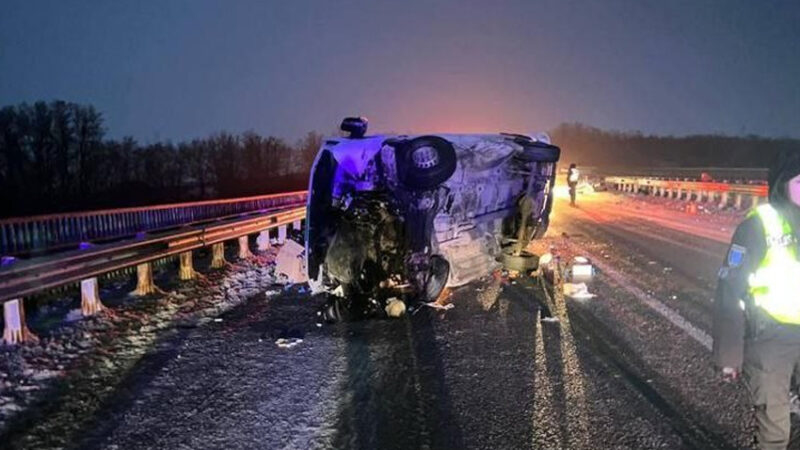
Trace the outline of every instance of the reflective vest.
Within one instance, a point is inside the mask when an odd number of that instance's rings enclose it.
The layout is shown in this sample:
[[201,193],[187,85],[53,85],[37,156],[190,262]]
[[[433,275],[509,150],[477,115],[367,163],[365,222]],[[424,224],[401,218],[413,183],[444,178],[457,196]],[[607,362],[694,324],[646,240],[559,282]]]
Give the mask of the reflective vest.
[[569,173],[568,181],[572,183],[577,183],[579,179],[579,173],[577,169],[572,169],[570,175]]
[[762,222],[766,237],[766,253],[758,269],[749,276],[749,291],[755,305],[761,308],[777,321],[790,324],[800,324],[800,261],[798,261],[794,235],[791,225],[783,219],[775,208],[767,203],[758,207],[755,213]]

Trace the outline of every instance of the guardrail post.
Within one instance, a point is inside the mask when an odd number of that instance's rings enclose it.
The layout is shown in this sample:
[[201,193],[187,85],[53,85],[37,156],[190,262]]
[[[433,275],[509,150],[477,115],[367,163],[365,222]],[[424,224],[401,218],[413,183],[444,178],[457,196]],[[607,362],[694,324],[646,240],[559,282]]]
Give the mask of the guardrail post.
[[728,192],[723,192],[720,196],[719,208],[725,208],[728,206],[730,198]]
[[269,249],[271,245],[270,240],[269,234],[269,230],[265,230],[260,232],[256,240],[258,251],[265,251]]
[[287,233],[287,227],[285,224],[278,227],[278,243],[280,244],[284,244],[286,239]]
[[239,259],[246,259],[251,258],[255,255],[250,251],[249,246],[249,236],[245,235],[238,238],[238,255]]
[[292,224],[293,231],[302,231],[302,229],[301,220],[297,219],[299,220],[295,220]]
[[92,316],[106,309],[99,297],[99,287],[97,277],[93,278],[87,279],[81,281],[81,311],[83,316]]
[[190,251],[179,254],[179,280],[186,281],[195,279],[197,273],[193,267],[193,253]]
[[752,207],[754,208],[758,206],[761,202],[761,198],[757,195],[753,195],[752,198]]
[[151,263],[144,263],[137,265],[137,286],[135,290],[130,293],[130,295],[137,296],[143,296],[162,291],[154,283]]
[[39,338],[29,330],[25,321],[24,305],[22,299],[14,299],[4,302],[3,306],[4,316],[4,323],[3,340],[6,345],[13,345],[26,342],[38,342]]
[[224,242],[220,242],[212,245],[212,258],[211,267],[215,269],[223,268],[227,262],[225,259],[224,250]]
[[737,210],[741,210],[743,205],[743,194],[739,193],[737,193],[735,199],[735,207]]

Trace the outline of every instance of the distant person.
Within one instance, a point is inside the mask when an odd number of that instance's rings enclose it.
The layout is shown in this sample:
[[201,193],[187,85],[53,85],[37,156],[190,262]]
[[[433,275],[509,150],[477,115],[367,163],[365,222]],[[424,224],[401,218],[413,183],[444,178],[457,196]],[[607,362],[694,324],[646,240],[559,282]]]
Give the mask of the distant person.
[[577,186],[580,175],[578,169],[576,168],[576,164],[572,163],[569,168],[567,176],[567,180],[569,188],[570,198],[570,206],[576,206],[576,202]]
[[713,358],[725,379],[734,380],[741,374],[753,402],[757,426],[756,441],[760,449],[786,449],[790,439],[790,386],[793,373],[800,368],[800,263],[798,259],[798,237],[800,230],[800,151],[786,151],[779,154],[769,172],[769,202],[758,207],[738,227],[719,273],[713,313]]

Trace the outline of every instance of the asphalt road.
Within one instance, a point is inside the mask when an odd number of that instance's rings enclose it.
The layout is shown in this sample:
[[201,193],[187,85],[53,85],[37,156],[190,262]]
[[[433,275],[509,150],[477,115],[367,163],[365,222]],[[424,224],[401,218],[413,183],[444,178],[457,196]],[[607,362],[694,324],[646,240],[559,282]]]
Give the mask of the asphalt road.
[[[534,279],[493,277],[453,291],[451,311],[424,310],[400,320],[377,320],[318,327],[313,319],[318,301],[294,290],[269,298],[259,294],[211,323],[166,334],[124,378],[87,426],[72,435],[66,445],[78,448],[370,448],[670,448],[744,448],[750,445],[751,424],[746,396],[741,385],[723,383],[712,369],[705,336],[710,332],[710,303],[715,275],[725,252],[724,235],[703,233],[703,224],[683,216],[647,219],[647,211],[630,210],[624,197],[603,194],[581,199],[579,209],[558,201],[548,239],[539,244],[565,257],[576,253],[592,257],[602,270],[589,289],[598,296],[585,302],[552,298],[554,320],[540,320],[543,299]],[[303,342],[292,348],[278,348],[274,340],[281,335],[302,336]]]

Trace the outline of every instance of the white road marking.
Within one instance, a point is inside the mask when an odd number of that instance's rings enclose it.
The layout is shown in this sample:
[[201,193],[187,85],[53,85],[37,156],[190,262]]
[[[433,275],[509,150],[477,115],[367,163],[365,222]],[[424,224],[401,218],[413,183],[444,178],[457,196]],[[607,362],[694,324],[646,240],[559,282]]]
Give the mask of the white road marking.
[[592,262],[607,276],[621,287],[640,301],[658,313],[670,322],[681,329],[711,352],[712,349],[712,337],[707,333],[701,329],[695,326],[677,312],[638,288],[632,285],[629,280],[615,269],[598,258],[592,258]]

